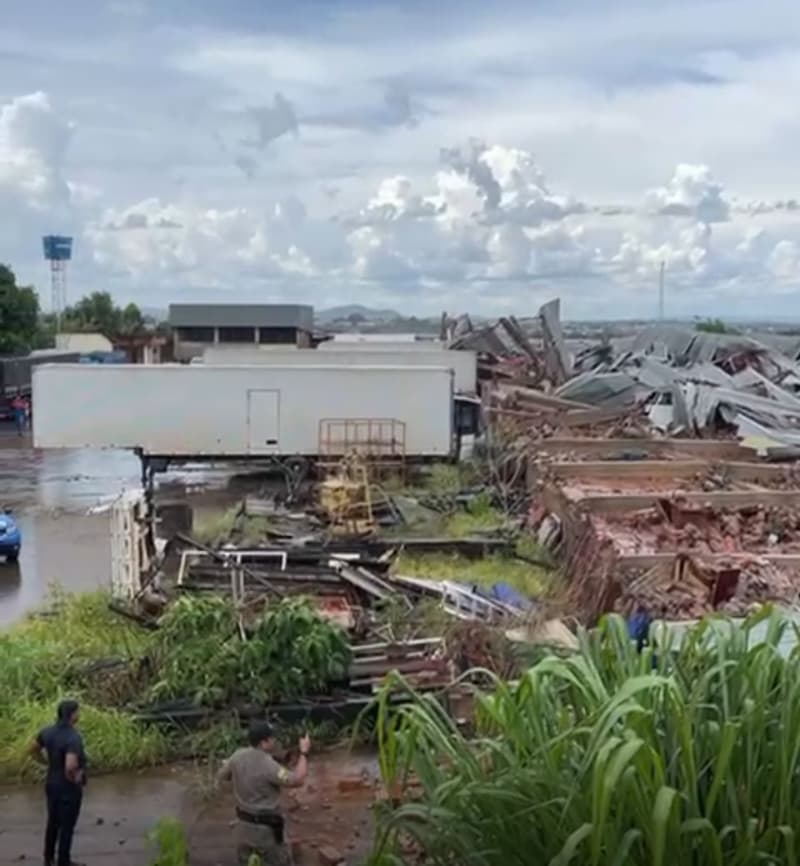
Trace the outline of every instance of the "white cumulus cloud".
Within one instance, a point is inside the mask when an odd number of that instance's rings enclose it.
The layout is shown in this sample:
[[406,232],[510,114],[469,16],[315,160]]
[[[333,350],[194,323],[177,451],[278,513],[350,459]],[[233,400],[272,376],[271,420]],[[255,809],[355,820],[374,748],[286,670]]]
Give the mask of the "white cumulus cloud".
[[[521,225],[537,226],[548,220],[558,220],[570,214],[579,213],[586,208],[572,197],[552,194],[546,185],[544,175],[529,152],[520,149],[486,145],[478,140],[473,140],[465,147],[446,148],[442,150],[442,161],[449,167],[452,174],[469,182],[474,202],[480,202],[482,214],[486,221],[494,223],[515,222]],[[446,188],[451,190],[459,186],[446,173],[439,181]]]
[[647,212],[659,215],[691,217],[703,222],[721,222],[728,219],[730,211],[730,203],[725,198],[722,186],[714,181],[710,170],[707,166],[682,163],[677,165],[673,176],[667,185],[649,190],[645,196],[645,208]]
[[[0,107],[0,260],[15,264],[24,250],[40,250],[40,235],[51,233],[72,233],[75,219],[73,189],[65,176],[65,158],[72,133],[72,126],[55,111],[48,96],[40,91],[18,97]],[[78,195],[79,202],[84,196]]]
[[800,244],[792,240],[784,239],[775,244],[767,259],[768,266],[776,277],[785,280],[800,281]]
[[[515,297],[528,306],[534,285],[565,297],[565,308],[623,315],[632,311],[629,299],[651,289],[663,262],[670,285],[683,291],[671,296],[691,311],[724,290],[726,299],[791,295],[793,288],[800,290],[800,210],[791,196],[742,201],[727,191],[706,166],[678,163],[669,182],[611,205],[570,190],[552,190],[531,150],[470,139],[465,145],[431,150],[427,163],[407,160],[402,150],[393,155],[392,168],[357,186],[336,175],[335,196],[320,184],[310,196],[310,186],[274,185],[282,169],[251,156],[229,188],[184,185],[160,188],[154,182],[145,195],[127,196],[116,186],[103,187],[97,174],[79,171],[73,150],[80,137],[47,95],[37,92],[0,104],[0,261],[35,263],[42,274],[39,235],[52,231],[74,232],[85,284],[110,286],[118,295],[148,303],[189,296],[195,291],[263,297],[266,283],[275,282],[280,292],[324,305],[333,297],[427,312],[463,294],[463,306],[477,311],[512,308]],[[261,115],[255,143],[262,144],[294,128],[293,107],[277,98]],[[231,179],[230,153],[218,153],[219,165]],[[297,155],[293,168],[302,176],[303,160]]]

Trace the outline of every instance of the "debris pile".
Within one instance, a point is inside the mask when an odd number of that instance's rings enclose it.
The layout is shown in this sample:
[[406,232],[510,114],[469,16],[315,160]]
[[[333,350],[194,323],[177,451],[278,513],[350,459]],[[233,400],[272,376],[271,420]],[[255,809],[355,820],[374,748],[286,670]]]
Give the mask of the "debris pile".
[[594,344],[564,338],[557,301],[544,305],[521,338],[517,320],[477,329],[462,328],[450,345],[480,351],[484,373],[482,396],[489,438],[527,456],[527,483],[531,495],[530,524],[560,560],[568,585],[568,612],[590,622],[609,610],[630,614],[640,605],[659,615],[676,618],[694,617],[715,609],[743,613],[753,602],[793,600],[800,591],[800,497],[797,465],[786,462],[800,457],[800,365],[795,341],[701,332],[681,327],[650,327],[631,337],[602,337]]
[[[628,615],[640,605],[665,618],[697,617],[716,608],[741,614],[755,601],[791,601],[800,590],[800,492],[794,482],[796,469],[757,461],[751,451],[741,446],[737,461],[719,459],[720,454],[730,454],[731,442],[673,440],[674,447],[690,454],[697,445],[707,460],[687,459],[664,452],[660,460],[560,460],[532,461],[529,479],[535,490],[530,521],[549,537],[561,558],[575,614],[590,620],[611,609]],[[722,574],[729,590],[721,594],[717,589]],[[707,462],[715,445],[719,450],[713,463]]]
[[[333,509],[327,509],[327,521],[313,509],[303,514],[248,497],[231,520],[220,521],[226,531],[209,546],[182,532],[172,536],[163,572],[175,573],[175,592],[228,597],[247,616],[287,598],[306,597],[318,615],[347,631],[353,658],[347,679],[337,691],[337,700],[364,703],[390,671],[397,671],[416,689],[440,688],[452,682],[473,654],[463,652],[453,635],[456,624],[468,622],[496,633],[501,643],[514,639],[513,632],[531,618],[535,603],[503,582],[502,569],[498,569],[496,583],[484,587],[454,580],[409,576],[397,571],[404,557],[455,557],[455,561],[514,562],[515,539],[506,535],[476,534],[465,537],[432,537],[379,533],[361,534],[361,522],[349,534],[338,531],[344,523],[332,521]],[[485,507],[487,495],[481,486],[440,493],[426,491],[418,497],[387,496],[391,513],[402,529],[411,504],[438,519],[444,514],[478,517],[467,510]],[[252,517],[269,517],[268,522],[252,523]],[[247,528],[246,543],[241,528]]]

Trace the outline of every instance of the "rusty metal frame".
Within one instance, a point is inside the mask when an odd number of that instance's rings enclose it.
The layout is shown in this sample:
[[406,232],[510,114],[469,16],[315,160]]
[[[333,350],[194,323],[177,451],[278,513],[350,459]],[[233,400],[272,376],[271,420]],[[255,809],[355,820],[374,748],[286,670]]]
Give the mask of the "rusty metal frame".
[[362,458],[371,474],[393,471],[404,472],[406,463],[406,422],[393,418],[322,418],[319,423],[318,442],[319,464],[322,469],[335,470],[343,457],[355,454]]

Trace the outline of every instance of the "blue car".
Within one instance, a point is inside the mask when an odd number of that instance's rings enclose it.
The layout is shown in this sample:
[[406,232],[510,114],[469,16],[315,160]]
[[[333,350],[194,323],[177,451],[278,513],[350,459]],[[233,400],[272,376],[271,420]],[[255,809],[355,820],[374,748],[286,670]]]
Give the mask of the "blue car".
[[18,560],[22,541],[20,531],[10,511],[0,512],[0,557],[5,557],[7,562],[15,562]]

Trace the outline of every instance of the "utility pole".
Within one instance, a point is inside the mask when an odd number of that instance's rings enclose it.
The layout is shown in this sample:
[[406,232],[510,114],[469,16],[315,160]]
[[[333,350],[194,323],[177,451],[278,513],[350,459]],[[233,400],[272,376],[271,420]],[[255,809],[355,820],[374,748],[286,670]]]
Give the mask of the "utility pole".
[[659,289],[658,312],[658,317],[659,321],[663,322],[665,313],[665,261],[662,260],[660,264],[659,275]]

